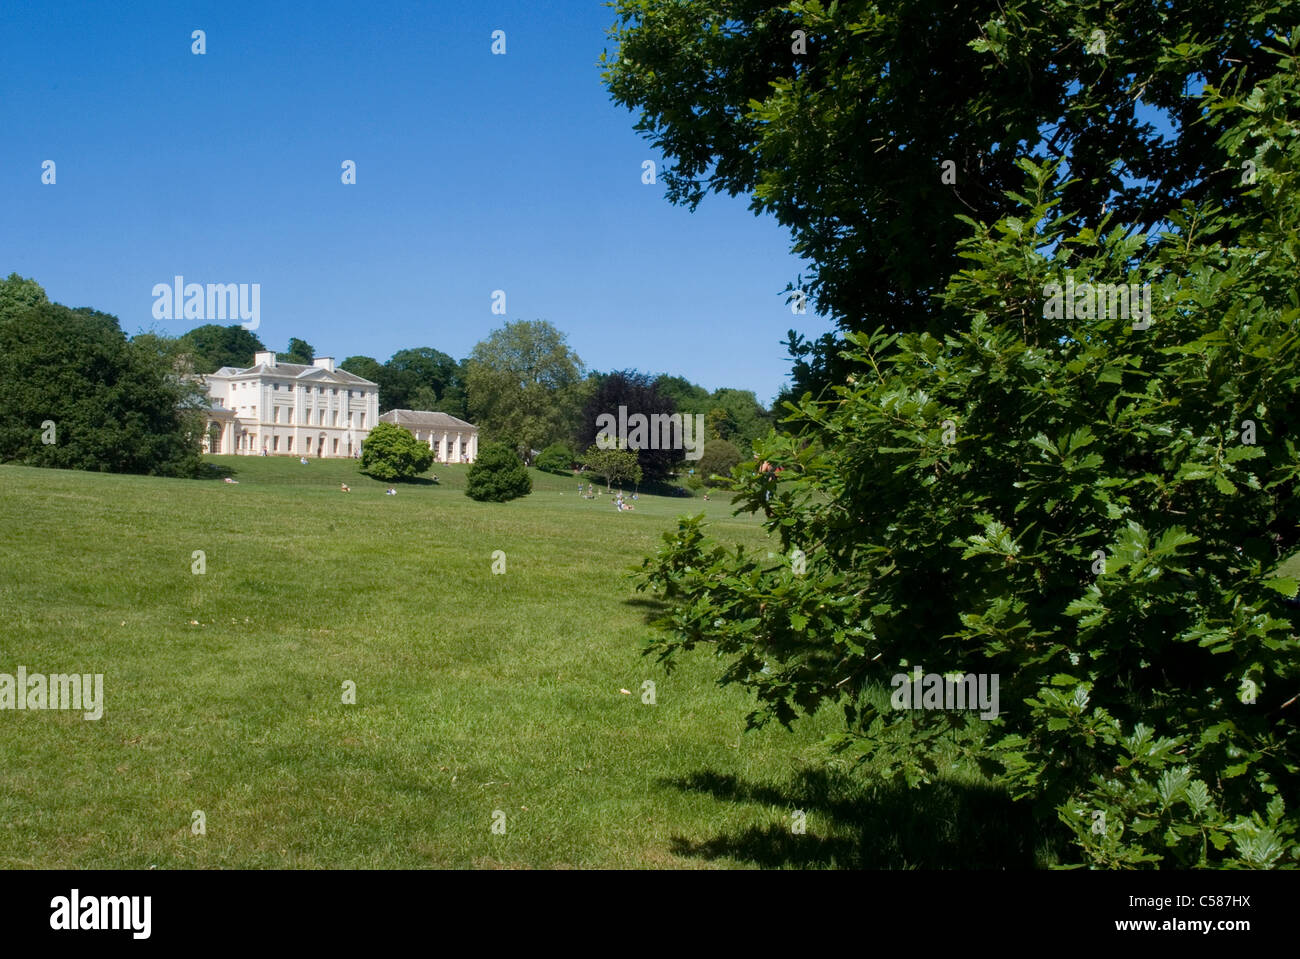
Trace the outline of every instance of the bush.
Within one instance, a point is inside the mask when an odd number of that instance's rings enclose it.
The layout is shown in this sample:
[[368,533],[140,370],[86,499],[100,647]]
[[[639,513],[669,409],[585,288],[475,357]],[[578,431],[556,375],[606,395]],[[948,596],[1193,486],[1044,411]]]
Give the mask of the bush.
[[[739,449],[729,441],[721,439],[710,439],[705,443],[703,453],[700,459],[694,465],[704,484],[711,487],[730,484],[729,478],[733,468],[741,462],[743,457]],[[713,479],[715,475],[729,479],[719,480]]]
[[431,468],[435,458],[433,450],[426,444],[416,439],[411,432],[394,424],[380,422],[372,429],[364,443],[360,464],[360,471],[374,478],[386,481],[411,479]]
[[572,449],[566,443],[558,442],[548,446],[539,455],[534,465],[537,469],[554,473],[565,473],[571,470],[576,458]]
[[[1300,74],[1290,58],[1250,107],[1208,91],[1207,117],[1237,119],[1220,140],[1227,169],[1250,156],[1261,170],[1231,210],[1171,200],[1168,233],[1152,238],[1106,221],[1066,233],[1057,213],[1063,186],[1057,172],[1026,160],[1018,215],[972,227],[961,252],[971,266],[953,276],[943,299],[967,324],[938,338],[928,333],[849,335],[846,355],[857,371],[829,397],[789,406],[795,434],[761,441],[759,457],[786,468],[780,486],[755,463],[743,472],[738,499],[781,541],[784,561],[707,542],[701,518],[681,520],[639,583],[665,597],[661,659],[706,643],[728,662],[724,677],[757,695],[754,726],[837,705],[847,723],[834,745],[881,775],[920,785],[960,760],[980,764],[1094,867],[1294,866],[1300,730],[1291,714],[1300,673],[1300,611],[1286,602],[1298,585],[1277,572],[1300,545],[1300,338],[1296,335],[1295,264],[1300,257],[1300,140],[1287,132],[1300,91]],[[1000,709],[986,719],[891,697],[909,686],[912,669],[999,678]],[[1079,282],[1150,285],[1150,314],[1131,318],[1114,308],[1058,311],[1048,291],[1067,271]]]
[[532,489],[532,482],[526,467],[514,451],[507,446],[498,443],[485,446],[468,472],[466,494],[475,500],[501,502],[528,495]]

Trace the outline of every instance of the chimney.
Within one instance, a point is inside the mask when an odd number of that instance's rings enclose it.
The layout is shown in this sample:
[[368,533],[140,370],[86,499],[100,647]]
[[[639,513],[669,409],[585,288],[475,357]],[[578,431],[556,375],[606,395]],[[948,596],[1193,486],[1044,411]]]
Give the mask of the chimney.
[[254,359],[254,365],[263,364],[270,368],[276,367],[276,355],[274,351],[256,351]]
[[329,372],[335,372],[335,365],[333,357],[317,357],[313,359],[313,366],[324,369]]

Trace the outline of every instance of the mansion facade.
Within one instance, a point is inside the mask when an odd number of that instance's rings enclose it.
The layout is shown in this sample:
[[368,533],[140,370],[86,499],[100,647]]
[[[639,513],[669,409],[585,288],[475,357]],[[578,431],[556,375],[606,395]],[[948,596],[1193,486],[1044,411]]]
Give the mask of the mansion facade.
[[417,440],[427,443],[434,452],[436,463],[475,463],[478,450],[478,427],[442,412],[391,410],[379,416],[379,421],[399,426],[412,433]]
[[257,351],[253,366],[243,369],[228,366],[204,377],[209,400],[203,446],[205,453],[349,458],[360,455],[361,445],[379,419],[378,384],[337,368],[332,357],[313,358],[312,366],[278,362],[273,351]]

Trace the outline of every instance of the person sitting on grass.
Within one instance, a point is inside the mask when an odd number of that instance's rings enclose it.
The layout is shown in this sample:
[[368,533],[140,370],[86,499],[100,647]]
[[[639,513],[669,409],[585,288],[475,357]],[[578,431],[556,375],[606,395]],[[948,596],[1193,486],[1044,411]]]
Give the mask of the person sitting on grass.
[[350,488],[345,483],[341,483],[340,487],[342,491],[346,493],[350,493]]
[[386,495],[395,496],[396,492],[395,488],[390,488],[386,491]]

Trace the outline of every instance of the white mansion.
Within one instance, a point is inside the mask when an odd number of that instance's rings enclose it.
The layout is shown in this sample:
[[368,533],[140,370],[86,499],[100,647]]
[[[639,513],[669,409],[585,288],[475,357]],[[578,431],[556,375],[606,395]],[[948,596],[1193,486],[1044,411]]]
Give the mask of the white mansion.
[[314,358],[311,366],[278,362],[273,351],[256,352],[253,366],[245,369],[226,367],[204,377],[210,401],[203,449],[212,453],[291,455],[314,457],[352,457],[360,454],[361,445],[378,419],[378,385],[336,367],[332,357]]
[[358,457],[366,437],[377,422],[390,422],[412,432],[417,440],[427,442],[437,462],[474,463],[478,449],[478,427],[440,412],[394,410],[378,415],[378,384],[336,367],[332,357],[317,357],[310,366],[278,362],[273,351],[259,351],[250,368],[225,367],[204,377],[210,403],[203,443],[203,451],[217,454],[282,455],[313,457]]
[[391,423],[402,427],[413,433],[416,439],[426,441],[435,454],[435,461],[443,463],[472,463],[476,461],[478,448],[478,427],[445,413],[407,410],[390,410],[379,417],[380,422]]

